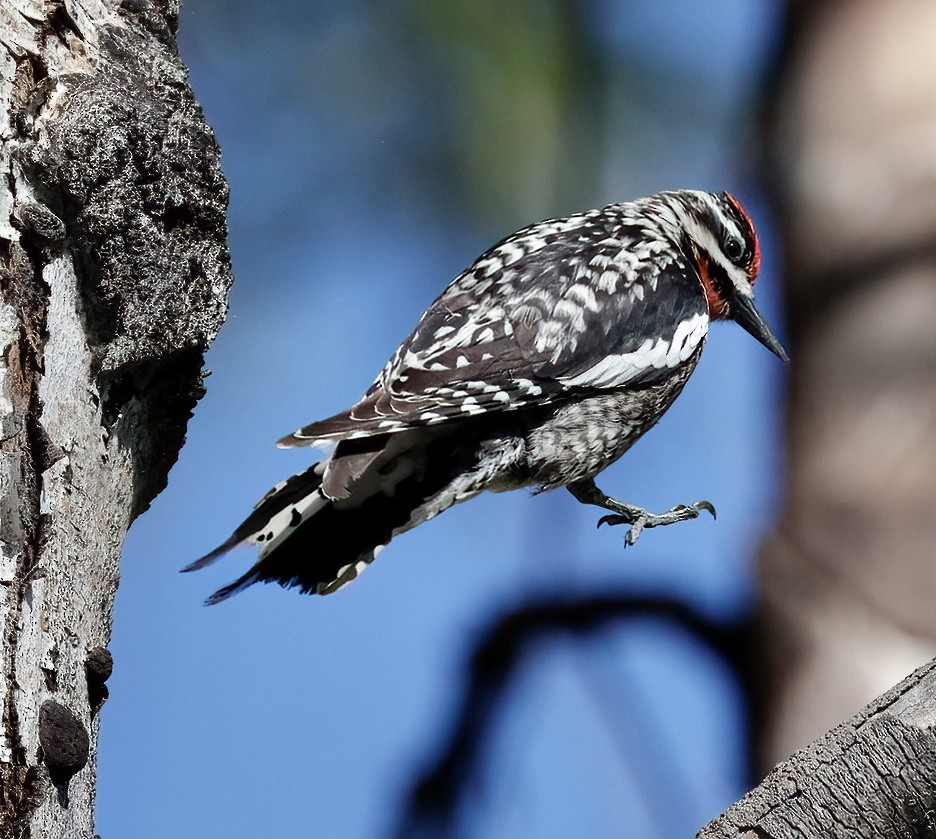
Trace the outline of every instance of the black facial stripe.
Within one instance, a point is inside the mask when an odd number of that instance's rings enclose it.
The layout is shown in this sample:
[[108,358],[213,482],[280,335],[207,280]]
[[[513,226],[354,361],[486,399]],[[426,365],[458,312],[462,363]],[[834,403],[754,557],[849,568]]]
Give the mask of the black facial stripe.
[[[690,237],[684,233],[680,243],[682,251],[686,259],[698,265],[698,260],[705,260],[706,272],[718,297],[728,305],[735,293],[734,285],[730,279],[725,268],[715,256],[707,253],[704,249],[700,250]],[[753,253],[746,248],[745,258],[749,259]],[[717,228],[723,228],[722,224],[718,221]]]

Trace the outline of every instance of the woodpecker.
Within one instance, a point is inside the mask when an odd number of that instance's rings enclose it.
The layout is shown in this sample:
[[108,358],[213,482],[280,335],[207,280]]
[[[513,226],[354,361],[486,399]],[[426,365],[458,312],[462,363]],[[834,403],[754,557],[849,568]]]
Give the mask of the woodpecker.
[[255,583],[274,582],[309,593],[332,594],[359,576],[394,537],[485,490],[498,492],[530,486],[539,492],[565,486],[578,501],[607,510],[598,523],[631,525],[624,542],[632,545],[645,529],[694,518],[715,508],[705,500],[655,514],[604,495],[593,478],[627,451],[668,410],[698,363],[711,320],[733,320],[783,361],[787,353],[755,307],[752,293],[762,257],[753,223],[734,195],[682,189],[526,226],[493,246],[458,276],[432,304],[359,401],[348,410],[306,426],[279,441],[281,446],[334,445],[327,457],[270,490],[227,541],[183,570],[200,569],[242,542],[258,544],[259,560],[242,576],[207,600],[215,604]]

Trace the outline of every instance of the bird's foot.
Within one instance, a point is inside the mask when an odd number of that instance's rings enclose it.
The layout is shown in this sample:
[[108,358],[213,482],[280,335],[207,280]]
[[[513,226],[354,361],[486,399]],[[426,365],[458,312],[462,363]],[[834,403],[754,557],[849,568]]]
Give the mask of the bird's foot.
[[631,526],[625,536],[625,544],[630,546],[634,545],[644,529],[662,526],[697,518],[703,510],[708,511],[715,519],[717,511],[710,502],[703,500],[691,505],[678,505],[660,514],[655,514],[635,505],[630,505],[609,497],[599,490],[591,479],[568,485],[568,490],[582,503],[598,506],[610,511],[611,515],[603,516],[598,522],[599,527],[603,524],[613,525],[626,524]]
[[678,505],[660,514],[655,514],[639,507],[623,504],[609,498],[607,508],[613,510],[612,504],[623,511],[601,517],[597,526],[604,524],[612,525],[627,524],[632,525],[624,537],[625,544],[629,546],[634,545],[644,529],[668,525],[678,522],[697,518],[704,509],[716,518],[716,510],[708,500],[702,500],[690,505]]

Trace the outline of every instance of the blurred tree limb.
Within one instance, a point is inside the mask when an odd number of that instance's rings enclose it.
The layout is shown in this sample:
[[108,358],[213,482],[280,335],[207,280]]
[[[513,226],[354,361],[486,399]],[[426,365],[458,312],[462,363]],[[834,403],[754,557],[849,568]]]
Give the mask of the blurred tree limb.
[[[836,727],[774,769],[764,781],[698,834],[699,839],[803,839],[807,837],[931,837],[936,834],[936,663],[923,666],[849,720]],[[411,791],[408,806],[394,836],[400,839],[459,835],[459,817],[468,795],[479,782],[493,724],[526,660],[539,643],[565,636],[585,638],[629,620],[649,617],[673,624],[707,645],[733,668],[747,694],[755,685],[757,657],[749,624],[725,625],[711,621],[686,604],[666,598],[612,594],[589,597],[556,597],[529,602],[494,621],[477,642],[468,670],[468,680],[447,741]]]
[[201,392],[202,355],[223,321],[231,279],[226,239],[227,188],[220,171],[217,146],[191,91],[174,43],[178,4],[172,0],[19,0],[0,7],[0,474],[0,836],[90,837],[93,833],[98,717],[110,668],[108,644],[120,553],[126,529],[162,488],[184,438],[186,422]]
[[589,638],[602,631],[638,619],[658,619],[681,629],[717,653],[737,674],[745,691],[748,687],[749,635],[746,625],[726,625],[711,620],[690,605],[667,597],[607,593],[594,596],[566,596],[544,597],[519,606],[495,619],[479,638],[467,669],[467,682],[449,734],[435,759],[414,785],[402,820],[395,830],[397,839],[458,835],[459,816],[468,793],[478,781],[496,716],[507,700],[509,690],[533,651],[545,642],[563,637]]

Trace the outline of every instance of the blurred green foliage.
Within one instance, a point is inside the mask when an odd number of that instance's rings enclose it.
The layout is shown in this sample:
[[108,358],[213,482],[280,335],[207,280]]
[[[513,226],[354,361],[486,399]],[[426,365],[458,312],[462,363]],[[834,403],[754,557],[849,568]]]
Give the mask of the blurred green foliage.
[[447,151],[473,209],[483,218],[531,219],[584,202],[592,189],[602,133],[596,93],[602,76],[592,50],[588,50],[580,3],[570,0],[463,0],[441,3],[436,0],[409,0],[417,35],[423,39],[438,90],[437,104],[444,110]]

